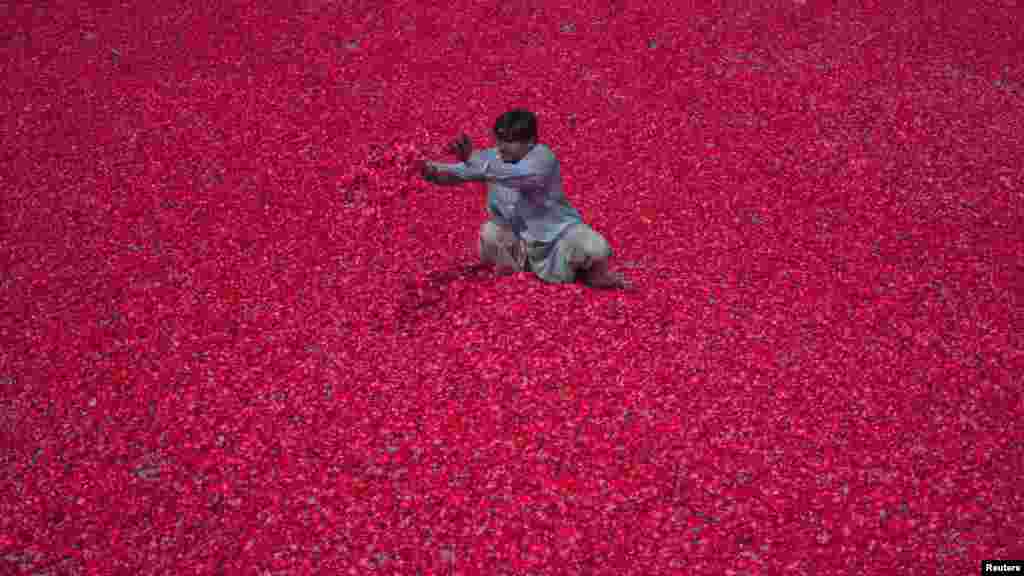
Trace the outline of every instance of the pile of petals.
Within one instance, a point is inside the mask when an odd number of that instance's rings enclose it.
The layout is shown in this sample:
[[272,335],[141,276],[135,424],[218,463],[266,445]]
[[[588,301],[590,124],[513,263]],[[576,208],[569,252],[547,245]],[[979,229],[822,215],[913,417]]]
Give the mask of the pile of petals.
[[[1024,398],[1023,21],[1013,1],[922,7],[880,2],[648,3],[326,2],[167,2],[150,6],[14,3],[0,17],[4,36],[0,181],[0,574],[615,574],[975,573],[983,559],[1024,558]],[[422,160],[451,161],[444,145],[464,131],[483,149],[496,116],[519,105],[540,118],[540,140],[556,151],[570,200],[614,248],[613,265],[634,283],[632,292],[546,284],[527,274],[500,276],[478,264],[478,232],[486,216],[482,186],[433,187],[416,174]]]

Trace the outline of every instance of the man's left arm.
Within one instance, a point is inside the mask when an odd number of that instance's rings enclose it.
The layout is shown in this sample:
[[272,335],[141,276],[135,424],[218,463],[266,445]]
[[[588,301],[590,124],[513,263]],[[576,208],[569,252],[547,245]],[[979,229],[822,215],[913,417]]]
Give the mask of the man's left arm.
[[444,186],[453,186],[466,183],[467,181],[459,178],[453,174],[432,168],[428,164],[428,167],[424,174],[424,179],[431,183]]
[[438,171],[445,174],[450,174],[463,181],[483,181],[500,183],[507,187],[521,189],[533,189],[541,187],[554,168],[554,160],[550,158],[544,158],[532,159],[514,164],[484,161],[477,156],[459,164],[428,163]]
[[487,163],[480,159],[477,154],[465,161],[455,164],[432,162],[427,162],[428,167],[434,170],[437,174],[459,182],[467,182],[482,181],[486,180]]

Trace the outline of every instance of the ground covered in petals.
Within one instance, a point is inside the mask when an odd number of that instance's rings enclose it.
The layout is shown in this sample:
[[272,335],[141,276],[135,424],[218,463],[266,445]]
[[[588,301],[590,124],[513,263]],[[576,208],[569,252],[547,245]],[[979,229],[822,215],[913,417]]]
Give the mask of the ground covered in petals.
[[[985,558],[1024,558],[1024,400],[1023,20],[1016,2],[724,2],[704,9],[674,2],[372,2],[164,2],[136,5],[9,3],[3,12],[0,103],[0,574],[219,574],[971,574]],[[434,187],[415,177],[417,160],[444,160],[443,146],[462,130],[486,147],[494,117],[515,105],[538,112],[541,138],[559,156],[569,198],[610,242],[633,292],[547,285],[525,274],[502,277],[476,265],[478,228],[486,216],[480,189]]]

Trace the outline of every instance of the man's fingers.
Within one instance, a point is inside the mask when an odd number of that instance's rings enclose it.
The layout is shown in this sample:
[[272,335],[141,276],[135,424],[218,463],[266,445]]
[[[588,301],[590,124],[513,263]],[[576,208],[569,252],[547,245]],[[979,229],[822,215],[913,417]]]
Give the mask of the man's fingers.
[[461,143],[460,150],[461,159],[464,161],[468,159],[471,154],[472,150],[472,145],[468,137],[464,137]]
[[422,165],[421,170],[422,177],[429,182],[433,182],[435,179],[435,171],[433,167],[428,163],[424,162]]
[[446,152],[456,155],[459,159],[463,161],[467,160],[471,153],[472,147],[471,141],[467,135],[462,134],[451,142],[445,149]]

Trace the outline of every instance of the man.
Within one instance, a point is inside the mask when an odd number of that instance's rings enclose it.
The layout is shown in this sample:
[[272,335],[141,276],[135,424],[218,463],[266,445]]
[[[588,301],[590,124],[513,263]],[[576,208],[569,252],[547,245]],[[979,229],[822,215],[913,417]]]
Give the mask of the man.
[[487,209],[490,219],[482,225],[480,233],[480,257],[485,263],[494,264],[498,273],[504,274],[529,270],[548,283],[570,283],[580,279],[589,286],[600,288],[625,288],[629,286],[622,276],[607,269],[612,250],[604,238],[581,220],[580,213],[570,205],[563,192],[560,165],[550,148],[537,142],[537,118],[531,111],[517,108],[499,116],[494,124],[496,147],[474,153],[469,138],[463,135],[449,147],[461,161],[457,164],[426,162],[423,166],[423,179],[441,185],[454,185],[470,182],[485,182],[487,187]]

